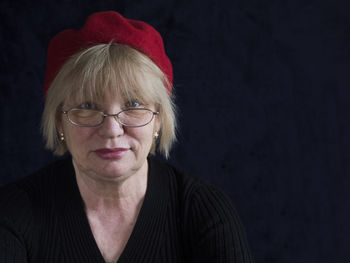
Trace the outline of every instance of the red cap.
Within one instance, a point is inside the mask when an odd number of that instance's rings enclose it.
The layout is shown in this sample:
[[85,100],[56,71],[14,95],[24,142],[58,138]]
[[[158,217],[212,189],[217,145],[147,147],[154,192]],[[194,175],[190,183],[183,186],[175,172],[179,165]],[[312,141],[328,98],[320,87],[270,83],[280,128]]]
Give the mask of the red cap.
[[[92,14],[88,18],[83,27],[79,30],[67,29],[57,34],[50,42],[48,47],[46,73],[44,84],[44,93],[46,96],[46,92],[62,66],[72,55],[88,47],[98,44],[114,42],[127,45],[145,54],[161,69],[172,85],[173,79],[173,72],[171,63],[165,52],[162,38],[158,32],[151,26],[143,22],[125,18],[115,11],[106,11]],[[171,92],[171,85],[167,85],[168,92]]]

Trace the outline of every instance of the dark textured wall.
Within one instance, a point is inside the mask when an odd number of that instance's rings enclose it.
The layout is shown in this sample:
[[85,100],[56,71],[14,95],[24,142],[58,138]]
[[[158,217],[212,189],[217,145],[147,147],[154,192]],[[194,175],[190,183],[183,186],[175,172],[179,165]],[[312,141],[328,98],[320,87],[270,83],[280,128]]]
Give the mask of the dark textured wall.
[[292,1],[256,0],[236,0],[217,1],[211,0],[99,1],[28,1],[2,0],[0,4],[1,53],[0,134],[0,185],[22,177],[53,160],[52,154],[44,150],[39,128],[43,102],[42,86],[44,75],[46,50],[50,36],[67,27],[79,28],[91,12],[113,9],[130,18],[143,20],[155,26],[163,35],[168,54],[174,65],[175,86],[180,122],[179,141],[172,153],[171,162],[197,174],[222,188],[233,200],[246,227],[249,240],[257,262],[349,262],[348,244],[350,243],[349,216],[350,199],[349,188],[350,131],[349,122],[350,17],[348,1],[296,0]]

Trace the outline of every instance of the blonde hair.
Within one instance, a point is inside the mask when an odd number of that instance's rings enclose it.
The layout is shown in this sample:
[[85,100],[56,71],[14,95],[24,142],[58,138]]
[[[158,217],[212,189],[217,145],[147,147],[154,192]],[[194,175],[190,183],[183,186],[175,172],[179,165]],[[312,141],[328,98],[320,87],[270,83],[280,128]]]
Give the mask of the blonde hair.
[[46,144],[46,148],[51,150],[57,155],[63,155],[67,150],[66,145],[58,140],[57,122],[61,116],[61,108],[64,103],[68,101],[73,101],[80,103],[87,101],[91,101],[102,100],[105,95],[112,96],[116,95],[128,99],[136,99],[144,105],[155,105],[159,111],[161,120],[160,136],[158,137],[157,144],[152,146],[151,153],[153,153],[157,150],[167,158],[171,147],[176,139],[176,112],[172,96],[167,91],[171,86],[163,72],[159,68],[148,56],[126,45],[114,43],[108,44],[100,44],[90,47],[75,54],[64,64],[51,84],[46,95],[45,105],[42,120],[42,131]]

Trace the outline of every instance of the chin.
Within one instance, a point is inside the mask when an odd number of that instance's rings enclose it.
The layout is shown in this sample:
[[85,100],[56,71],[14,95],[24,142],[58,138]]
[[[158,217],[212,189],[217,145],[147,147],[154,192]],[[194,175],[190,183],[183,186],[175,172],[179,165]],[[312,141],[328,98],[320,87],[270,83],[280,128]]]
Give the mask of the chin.
[[133,174],[142,167],[142,165],[138,165],[133,161],[127,159],[123,160],[118,159],[116,160],[103,160],[98,166],[94,166],[100,168],[96,169],[96,174],[104,177],[107,178],[113,179],[118,178],[131,176]]
[[109,160],[107,161],[104,160],[102,164],[100,163],[93,167],[93,169],[97,175],[110,178],[119,177],[127,174],[129,170],[126,166],[125,168],[125,164],[123,164],[118,161]]
[[[132,175],[142,168],[145,162],[141,162],[135,155],[130,155],[130,151],[129,153],[121,157],[123,158],[101,158],[97,155],[91,156],[82,162],[78,163],[78,166],[82,172],[85,170],[85,172],[95,174],[94,177],[102,179],[111,180],[122,178],[126,178]],[[144,161],[147,162],[147,159]]]

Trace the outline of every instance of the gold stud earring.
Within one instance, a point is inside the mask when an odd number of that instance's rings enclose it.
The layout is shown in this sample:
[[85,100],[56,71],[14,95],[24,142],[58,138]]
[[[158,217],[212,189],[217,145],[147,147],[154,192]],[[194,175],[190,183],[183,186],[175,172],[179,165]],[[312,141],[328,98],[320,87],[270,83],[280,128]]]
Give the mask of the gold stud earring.
[[159,133],[157,132],[154,133],[154,138],[157,139],[159,137]]
[[60,141],[63,142],[65,140],[64,135],[64,133],[60,133]]

